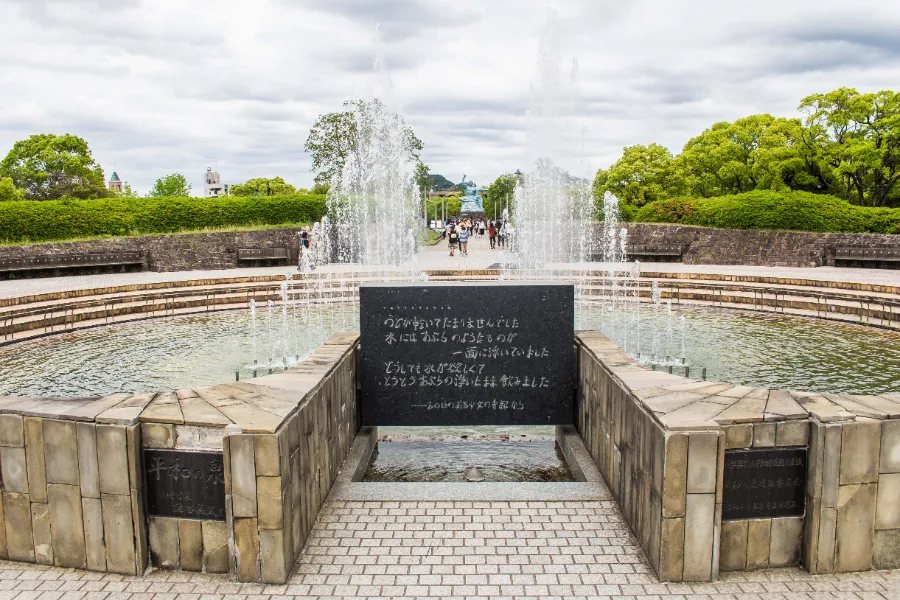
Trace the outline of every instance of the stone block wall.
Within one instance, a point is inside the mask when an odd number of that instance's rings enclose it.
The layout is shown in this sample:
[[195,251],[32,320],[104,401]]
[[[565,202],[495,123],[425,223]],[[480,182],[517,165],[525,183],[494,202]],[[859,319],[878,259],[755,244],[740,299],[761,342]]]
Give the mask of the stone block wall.
[[[149,522],[149,548],[153,566],[193,571],[230,572],[238,582],[284,583],[296,563],[359,427],[360,414],[356,391],[356,335],[336,335],[293,370],[237,384],[177,392],[183,410],[192,402],[211,402],[237,420],[221,419],[207,409],[205,426],[157,422],[163,414],[148,407],[141,418],[158,420],[142,422],[145,448],[169,448],[187,450],[222,451],[225,476],[225,521],[150,517]],[[245,407],[234,413],[236,403],[253,401],[255,408]],[[284,416],[265,426],[273,410]]]
[[[196,571],[231,573],[237,581],[285,583],[359,429],[360,417],[357,393],[357,334],[336,334],[294,369],[245,382],[151,394],[122,394],[103,397],[67,398],[0,397],[0,558],[129,575],[142,574],[148,566]],[[143,453],[147,449],[222,452],[225,497],[225,520],[174,518],[147,515]]]
[[[869,396],[784,391],[694,380],[643,368],[599,332],[579,332],[575,338],[579,363],[576,426],[654,569],[662,581],[713,581],[720,570],[747,570],[800,565],[812,573],[842,573],[879,568],[900,568],[900,394]],[[806,449],[808,471],[796,490],[805,495],[804,514],[794,517],[723,520],[726,451],[767,448]]]
[[[750,265],[770,266],[811,267],[833,264],[833,248],[837,246],[850,246],[868,248],[897,248],[900,244],[900,235],[850,234],[763,230],[736,230],[665,224],[643,223],[626,223],[629,244],[659,246],[680,246],[684,252],[683,261],[687,264]],[[598,232],[603,225],[596,224]]]
[[804,541],[804,563],[811,573],[838,573],[873,569],[900,569],[900,420],[886,419],[882,418],[857,418],[854,422],[815,423],[811,429],[810,450],[810,471],[807,504],[807,520]]
[[228,232],[177,234],[114,238],[73,242],[57,242],[16,246],[0,246],[0,259],[96,253],[141,252],[146,256],[148,270],[161,272],[172,271],[230,269],[237,267],[237,250],[241,248],[288,248],[292,253],[294,263],[299,249],[299,233],[310,228],[286,228]]
[[[608,364],[625,364],[631,361],[621,351],[588,332],[580,332],[577,338],[579,390],[576,407],[576,427],[656,573],[662,581],[709,581],[715,579],[719,570],[718,552],[719,524],[721,517],[722,487],[721,483],[724,454],[724,434],[716,428],[670,431],[660,424],[609,368]],[[661,384],[682,379],[659,372],[645,372],[646,378]]]
[[140,451],[140,429],[135,425],[125,426],[28,415],[24,414],[0,414],[0,469],[3,475],[2,496],[0,500],[0,557],[25,562],[132,575],[142,573],[147,563],[147,539],[144,524],[144,507]]
[[[357,402],[355,352],[346,353],[330,374],[310,393],[296,412],[289,416],[275,434],[242,434],[226,436],[224,442],[226,465],[226,506],[227,520],[233,523],[233,571],[238,581],[285,582],[304,545],[358,430],[360,414]],[[267,377],[256,380],[265,386]]]

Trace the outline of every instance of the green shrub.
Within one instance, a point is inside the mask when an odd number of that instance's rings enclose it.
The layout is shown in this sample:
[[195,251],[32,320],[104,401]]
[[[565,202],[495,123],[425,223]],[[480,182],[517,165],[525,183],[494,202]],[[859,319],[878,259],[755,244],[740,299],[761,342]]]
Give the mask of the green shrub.
[[325,213],[325,196],[308,194],[264,197],[174,198],[116,198],[89,200],[64,199],[52,201],[20,201],[0,202],[0,241],[8,243],[21,243],[64,240],[88,237],[174,233],[180,231],[224,228],[238,226],[277,225],[291,223],[307,223],[319,220]]
[[893,234],[900,233],[900,209],[863,207],[857,206],[835,197],[798,191],[778,192],[767,190],[760,190],[742,194],[709,198],[673,198],[650,203],[639,209],[634,217],[637,222],[660,222],[723,228],[748,229],[798,230],[816,232],[870,233]]

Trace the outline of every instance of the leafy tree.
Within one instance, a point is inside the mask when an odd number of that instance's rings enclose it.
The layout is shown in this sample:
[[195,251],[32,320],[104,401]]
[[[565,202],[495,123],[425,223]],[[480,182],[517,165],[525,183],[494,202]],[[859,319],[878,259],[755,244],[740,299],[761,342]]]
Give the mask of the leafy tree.
[[229,191],[230,195],[237,196],[266,196],[290,194],[298,192],[292,185],[287,183],[280,177],[276,177],[271,179],[265,178],[259,178],[251,179],[243,184],[238,184],[231,187]]
[[799,120],[778,118],[768,114],[760,114],[740,119],[732,123],[720,122],[688,142],[676,160],[685,176],[688,189],[692,196],[710,197],[725,194],[741,193],[758,189],[803,189],[820,192],[822,173],[803,143],[803,127]]
[[496,207],[496,214],[498,218],[502,215],[503,210],[512,204],[517,183],[517,177],[513,174],[503,174],[492,183],[488,187],[485,194],[484,202],[485,214],[492,218],[494,217]]
[[130,184],[126,180],[123,185],[123,192],[121,193],[121,197],[128,198],[138,198],[139,194],[133,190]]
[[156,180],[154,185],[148,193],[148,197],[190,197],[191,187],[184,175],[177,172]]
[[647,146],[637,145],[624,148],[622,158],[612,165],[609,170],[595,176],[593,188],[594,197],[602,199],[604,191],[610,191],[624,202],[638,207],[653,201],[679,195],[685,192],[685,178],[670,151],[663,146],[654,143]]
[[327,195],[331,187],[330,183],[316,182],[312,190],[312,193],[315,194]]
[[429,166],[420,160],[416,165],[415,170],[415,180],[416,184],[419,189],[422,198],[426,198],[431,185],[432,179],[429,175]]
[[373,123],[390,123],[389,128],[399,127],[404,133],[404,150],[408,153],[410,160],[418,161],[423,144],[399,114],[391,113],[379,99],[357,99],[344,102],[345,111],[320,115],[310,131],[303,150],[312,155],[312,170],[317,172],[315,179],[316,183],[328,183],[341,172],[348,157],[356,152],[361,164],[363,157],[359,156],[360,142],[369,139],[378,133],[374,130]]
[[7,177],[0,177],[0,201],[24,200],[24,191],[15,187],[12,179]]
[[893,193],[900,178],[900,93],[886,90],[875,93],[861,94],[852,88],[841,88],[826,94],[814,94],[804,99],[799,108],[807,114],[803,143],[830,172],[833,181],[839,182],[836,192],[848,199],[854,199],[859,205],[885,206],[894,197]]
[[85,139],[72,135],[38,134],[17,142],[0,164],[0,176],[10,178],[16,187],[22,190],[26,199],[46,200],[69,196],[80,198],[107,197],[103,169],[94,161]]

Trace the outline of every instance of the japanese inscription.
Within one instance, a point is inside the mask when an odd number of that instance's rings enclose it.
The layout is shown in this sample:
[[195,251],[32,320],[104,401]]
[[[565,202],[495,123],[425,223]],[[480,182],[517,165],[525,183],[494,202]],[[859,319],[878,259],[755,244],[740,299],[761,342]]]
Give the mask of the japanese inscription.
[[225,520],[225,499],[223,457],[222,452],[206,452],[158,449],[145,449],[143,454],[145,479],[149,516],[174,517],[210,520]]
[[533,283],[494,283],[361,285],[360,292],[361,359],[363,423],[367,425],[469,425],[570,424],[573,420],[574,344],[574,290],[572,285]]
[[768,448],[770,449],[726,450],[723,482],[724,486],[722,516],[724,520],[802,516],[805,509],[806,467],[807,448]]

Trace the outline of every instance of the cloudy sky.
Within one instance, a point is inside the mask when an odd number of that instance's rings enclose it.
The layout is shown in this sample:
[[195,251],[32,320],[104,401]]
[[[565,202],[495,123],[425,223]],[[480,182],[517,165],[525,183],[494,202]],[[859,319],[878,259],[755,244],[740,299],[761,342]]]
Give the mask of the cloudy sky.
[[[524,165],[528,104],[539,81],[538,48],[547,28],[548,0],[0,0],[0,155],[17,140],[39,132],[70,133],[85,137],[108,176],[113,168],[143,194],[157,177],[176,171],[184,173],[199,191],[206,166],[217,166],[226,182],[235,183],[257,176],[281,176],[298,186],[310,186],[313,177],[302,145],[317,114],[339,110],[342,101],[370,90],[378,24],[387,71],[407,121],[426,145],[422,158],[434,171],[457,181],[464,172],[481,185]],[[558,160],[575,172],[609,166],[627,144],[658,142],[677,152],[686,141],[714,122],[764,112],[793,117],[803,96],[848,85],[864,91],[900,88],[900,0],[633,0],[554,0],[562,72],[577,58],[576,107],[585,136]]]

